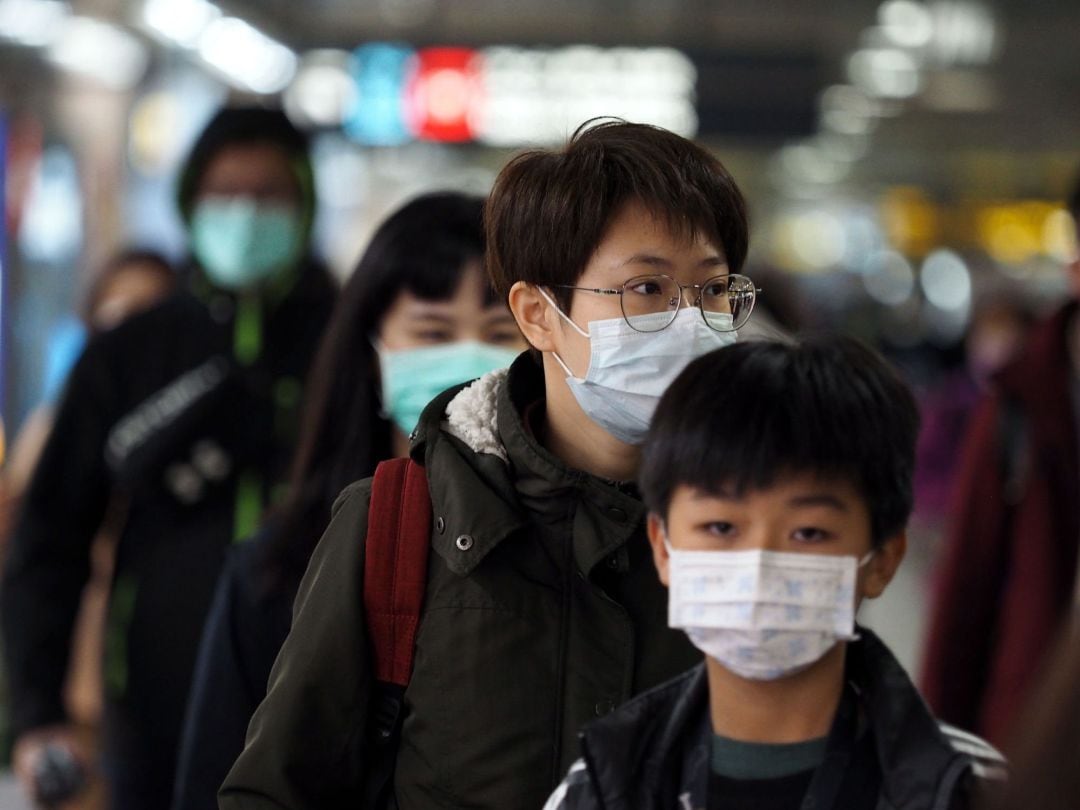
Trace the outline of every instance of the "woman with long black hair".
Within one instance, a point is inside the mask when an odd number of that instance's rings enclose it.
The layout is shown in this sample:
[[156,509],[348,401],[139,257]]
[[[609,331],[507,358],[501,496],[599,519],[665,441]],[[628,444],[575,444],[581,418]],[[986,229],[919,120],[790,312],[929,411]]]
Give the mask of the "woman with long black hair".
[[314,365],[289,487],[282,509],[272,514],[255,540],[237,547],[222,576],[205,631],[187,715],[174,796],[173,810],[203,810],[217,806],[216,792],[243,745],[249,718],[264,696],[270,669],[290,626],[292,600],[314,547],[327,526],[334,500],[347,484],[371,475],[379,461],[408,453],[408,438],[426,402],[445,389],[508,364],[526,345],[506,305],[494,295],[481,268],[484,248],[481,198],[448,192],[420,196],[396,212],[376,232],[335,308]]

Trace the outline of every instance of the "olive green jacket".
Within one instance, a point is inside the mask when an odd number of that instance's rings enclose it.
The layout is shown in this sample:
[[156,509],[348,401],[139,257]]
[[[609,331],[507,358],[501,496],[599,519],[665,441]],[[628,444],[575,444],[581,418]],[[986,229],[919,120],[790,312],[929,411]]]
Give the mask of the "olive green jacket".
[[[656,576],[644,530],[645,507],[629,489],[569,468],[542,447],[527,428],[521,414],[542,416],[543,376],[527,353],[507,372],[490,374],[460,391],[445,393],[428,407],[414,440],[412,453],[427,465],[434,519],[427,586],[396,769],[395,793],[401,809],[474,808],[538,810],[576,756],[578,729],[639,692],[680,673],[701,659],[682,634],[666,626],[666,593]],[[370,481],[350,485],[336,504],[333,519],[313,557],[295,605],[293,627],[271,674],[268,694],[249,726],[247,745],[221,789],[220,808],[357,809],[364,775],[364,736],[372,677],[369,644],[362,611],[362,566]]]

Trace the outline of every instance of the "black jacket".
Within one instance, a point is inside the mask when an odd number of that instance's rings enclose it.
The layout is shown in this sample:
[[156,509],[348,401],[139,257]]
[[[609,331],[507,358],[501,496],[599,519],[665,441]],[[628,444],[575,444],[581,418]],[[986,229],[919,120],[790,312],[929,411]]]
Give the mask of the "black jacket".
[[27,492],[4,573],[0,605],[14,734],[66,720],[61,691],[67,667],[71,629],[88,571],[88,550],[110,504],[123,501],[128,510],[118,543],[106,641],[105,757],[147,790],[154,790],[158,807],[168,799],[184,707],[200,635],[224,554],[240,524],[257,516],[275,484],[282,480],[293,445],[301,387],[334,298],[333,283],[323,268],[310,265],[283,299],[264,306],[261,317],[261,353],[246,367],[233,361],[236,301],[222,292],[198,297],[185,291],[92,340],[73,370],[50,437]]
[[204,810],[217,807],[217,793],[233,763],[242,751],[250,718],[265,696],[271,669],[290,628],[293,594],[284,587],[266,588],[261,563],[270,533],[265,529],[255,538],[233,549],[222,571],[207,621],[198,655],[180,747],[172,810]]
[[[614,713],[588,726],[581,736],[582,758],[572,765],[567,777],[545,805],[545,810],[703,810],[707,805],[706,787],[709,775],[710,727],[706,670],[704,664],[634,699]],[[858,696],[861,711],[874,738],[882,786],[875,810],[959,810],[970,807],[974,796],[988,780],[1004,777],[1004,761],[998,752],[979,738],[934,720],[897,660],[871,631],[860,627],[861,640],[848,644],[846,674]]]

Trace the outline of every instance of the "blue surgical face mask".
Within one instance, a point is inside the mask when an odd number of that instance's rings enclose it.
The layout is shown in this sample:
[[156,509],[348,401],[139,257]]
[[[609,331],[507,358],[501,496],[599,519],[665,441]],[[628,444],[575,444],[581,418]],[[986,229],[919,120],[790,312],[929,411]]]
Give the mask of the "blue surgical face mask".
[[405,435],[410,435],[418,423],[423,410],[431,400],[448,388],[474,379],[494,370],[506,367],[517,357],[518,351],[475,341],[464,341],[395,351],[377,345],[380,365],[383,409]]
[[294,265],[303,249],[303,229],[300,216],[295,206],[289,204],[261,202],[249,197],[209,197],[200,202],[194,210],[191,223],[192,250],[211,283],[228,290],[243,290],[274,278]]

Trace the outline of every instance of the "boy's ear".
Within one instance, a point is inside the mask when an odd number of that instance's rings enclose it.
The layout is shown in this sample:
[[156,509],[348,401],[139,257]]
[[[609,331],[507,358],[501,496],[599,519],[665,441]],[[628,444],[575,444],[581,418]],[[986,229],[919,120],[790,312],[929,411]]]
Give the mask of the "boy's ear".
[[553,338],[553,325],[550,320],[551,308],[539,291],[537,286],[521,281],[513,283],[508,296],[508,304],[520,330],[530,345],[541,351],[557,351]]
[[668,567],[670,558],[665,543],[665,537],[662,518],[656,513],[651,511],[648,515],[646,527],[648,537],[652,550],[654,562],[660,580],[665,586],[669,585]]
[[873,556],[867,563],[863,573],[862,594],[864,598],[874,599],[881,595],[893,578],[906,553],[907,543],[906,531],[900,531],[883,542],[876,550]]

